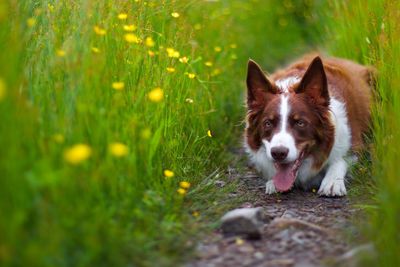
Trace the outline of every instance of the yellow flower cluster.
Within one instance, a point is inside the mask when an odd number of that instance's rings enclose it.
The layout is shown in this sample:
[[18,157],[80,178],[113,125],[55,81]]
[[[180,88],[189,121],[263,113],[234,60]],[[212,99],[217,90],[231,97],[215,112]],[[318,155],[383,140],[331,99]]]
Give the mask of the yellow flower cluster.
[[134,25],[132,24],[128,25],[124,25],[123,28],[125,31],[130,32],[134,31],[138,28]]
[[101,27],[96,25],[95,27],[94,25],[94,31],[96,34],[102,36],[107,34],[105,33],[107,33],[105,29],[101,28]]
[[129,43],[134,43],[138,44],[142,42],[142,40],[136,35],[132,33],[128,33],[124,35],[124,39]]
[[[64,160],[69,163],[73,165],[77,165],[83,162],[88,159],[92,155],[92,151],[91,147],[85,144],[77,144],[69,148],[64,151]],[[108,148],[111,155],[118,158],[126,156],[129,152],[129,148],[124,144],[119,142],[115,142],[110,144]],[[64,143],[64,136],[60,134],[54,134],[53,137],[54,141],[58,143]]]
[[172,48],[166,48],[166,50],[168,57],[175,58],[179,58],[180,54],[179,52]]
[[179,188],[177,190],[178,194],[183,195],[185,195],[190,187],[191,187],[191,184],[189,182],[185,181],[181,181],[179,184]]

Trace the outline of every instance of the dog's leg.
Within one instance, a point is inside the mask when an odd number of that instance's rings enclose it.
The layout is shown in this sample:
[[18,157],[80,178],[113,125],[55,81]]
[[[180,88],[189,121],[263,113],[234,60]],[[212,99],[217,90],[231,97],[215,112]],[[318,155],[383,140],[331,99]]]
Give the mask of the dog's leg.
[[329,165],[325,176],[320,186],[318,193],[319,195],[328,196],[343,196],[347,194],[345,184],[344,185],[345,180],[345,176],[347,171],[348,165],[346,161],[342,157]]
[[273,182],[273,180],[269,180],[268,182],[267,180],[266,187],[266,194],[272,194],[277,192],[275,186]]

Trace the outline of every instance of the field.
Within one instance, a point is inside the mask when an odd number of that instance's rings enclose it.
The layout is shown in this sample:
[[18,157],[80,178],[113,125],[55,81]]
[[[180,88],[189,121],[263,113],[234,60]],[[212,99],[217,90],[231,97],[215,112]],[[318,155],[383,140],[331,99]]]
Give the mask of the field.
[[161,1],[113,1],[65,0],[23,1],[7,0],[0,3],[0,147],[0,266],[173,266],[190,258],[197,237],[210,226],[208,220],[220,214],[229,203],[221,203],[225,193],[213,186],[213,180],[224,180],[226,168],[232,158],[228,150],[240,146],[243,125],[246,64],[251,57],[270,71],[304,52],[319,48],[333,55],[350,58],[378,67],[377,101],[374,107],[372,161],[364,164],[373,176],[358,174],[358,178],[368,180],[366,189],[374,199],[373,204],[365,207],[370,213],[366,236],[375,241],[382,266],[393,266],[398,263],[399,239],[400,187],[396,180],[397,146],[400,125],[396,115],[400,114],[399,69],[396,64],[399,58],[398,4],[393,0],[352,1],[347,6],[341,1],[222,0],[218,1],[165,0]]

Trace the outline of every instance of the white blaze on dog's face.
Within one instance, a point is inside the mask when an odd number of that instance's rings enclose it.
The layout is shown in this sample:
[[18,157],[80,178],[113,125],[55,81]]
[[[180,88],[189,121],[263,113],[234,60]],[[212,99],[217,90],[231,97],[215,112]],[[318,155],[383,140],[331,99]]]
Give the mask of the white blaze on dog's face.
[[[280,95],[279,116],[279,124],[278,131],[273,134],[273,135],[269,142],[268,139],[262,139],[264,145],[266,149],[267,156],[270,160],[279,161],[283,163],[289,163],[294,161],[297,159],[299,154],[294,137],[291,132],[288,131],[288,122],[290,110],[288,95]],[[269,126],[271,122],[266,120],[267,125]]]
[[267,160],[273,162],[277,173],[273,176],[274,185],[278,191],[287,191],[293,186],[299,168],[303,160],[315,146],[321,142],[324,129],[324,124],[328,126],[329,112],[329,97],[327,89],[327,83],[321,60],[317,57],[310,65],[307,71],[302,74],[302,78],[295,76],[288,76],[273,83],[268,80],[257,65],[253,62],[249,62],[249,71],[247,80],[248,90],[248,126],[246,130],[247,145],[256,152],[261,146],[265,146]]

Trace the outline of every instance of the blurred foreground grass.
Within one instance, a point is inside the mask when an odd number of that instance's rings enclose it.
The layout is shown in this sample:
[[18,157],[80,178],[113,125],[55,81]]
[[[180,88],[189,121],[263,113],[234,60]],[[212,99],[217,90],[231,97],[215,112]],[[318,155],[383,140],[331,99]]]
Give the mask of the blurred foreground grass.
[[227,147],[235,145],[241,134],[245,69],[248,57],[252,57],[270,70],[288,56],[296,57],[313,41],[321,20],[315,11],[320,4],[312,1],[245,1],[235,0],[213,1],[91,1],[87,0],[35,1],[0,1],[0,178],[0,265],[25,266],[154,266],[173,265],[187,257],[191,236],[199,218],[219,207],[218,200],[221,196],[212,185],[212,180],[222,176],[229,159]]
[[[344,1],[331,1],[331,8],[334,12],[328,27],[334,38],[329,41],[327,47],[335,55],[353,59],[361,63],[374,65],[377,69],[377,75],[375,97],[373,108],[372,142],[370,151],[372,160],[364,161],[357,174],[359,183],[367,186],[370,193],[364,199],[373,197],[373,206],[366,205],[365,208],[371,209],[369,221],[365,219],[359,223],[365,228],[366,237],[374,242],[378,256],[370,261],[365,262],[362,266],[400,266],[400,189],[399,176],[400,140],[400,69],[399,65],[400,59],[400,2],[395,0],[371,0],[365,1],[357,0],[344,2]],[[372,180],[366,169],[369,164],[372,170]]]

